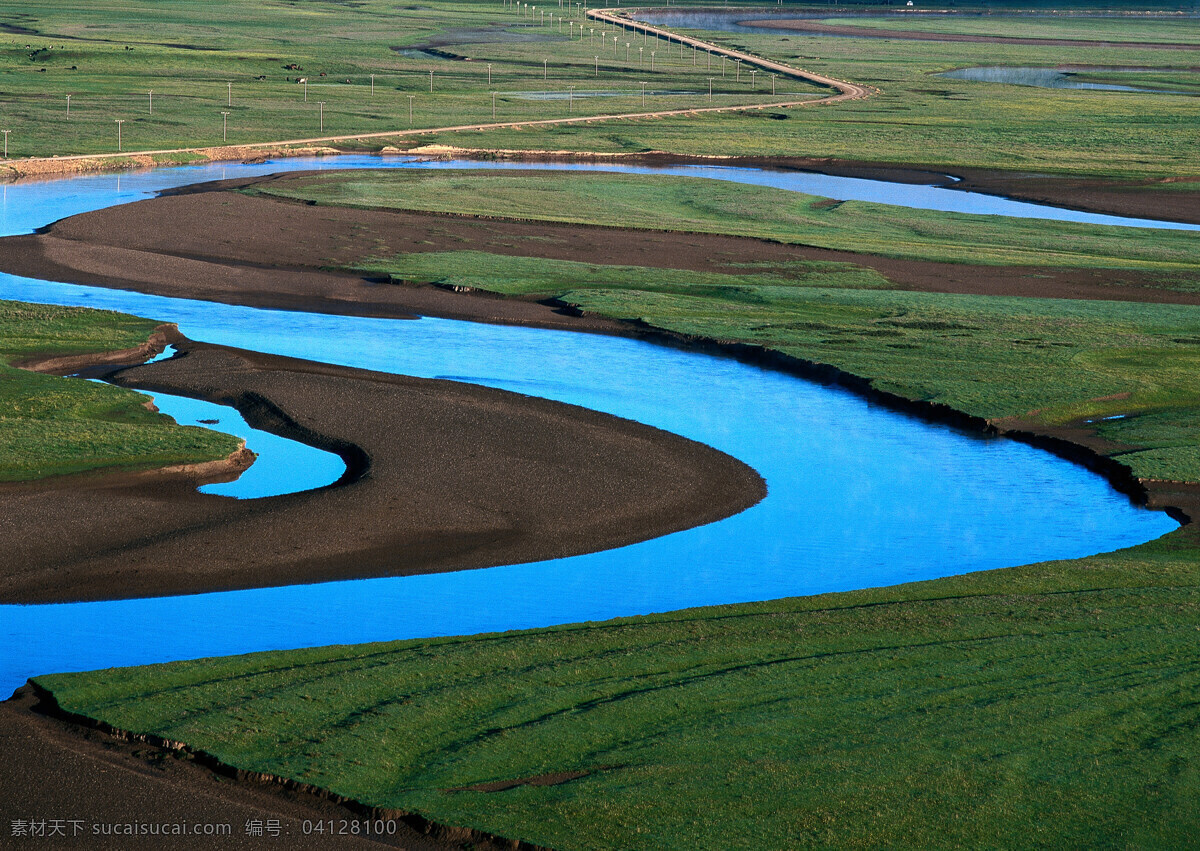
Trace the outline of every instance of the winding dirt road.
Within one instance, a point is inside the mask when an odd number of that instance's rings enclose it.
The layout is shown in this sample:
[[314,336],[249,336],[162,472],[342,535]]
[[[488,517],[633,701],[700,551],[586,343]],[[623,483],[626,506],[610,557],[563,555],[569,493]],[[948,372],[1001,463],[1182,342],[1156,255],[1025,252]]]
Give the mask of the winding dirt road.
[[[834,88],[839,94],[818,99],[810,99],[797,103],[779,104],[785,106],[817,104],[828,104],[842,101],[862,99],[878,92],[875,88],[849,82],[766,59],[679,34],[632,19],[629,12],[621,12],[610,9],[587,10],[588,18],[618,26],[631,31],[645,33],[661,39],[708,52],[715,56],[723,56],[781,76]],[[729,110],[729,106],[709,109],[680,111],[684,113]]]
[[124,152],[25,158],[4,163],[19,177],[70,171],[64,164],[93,160],[130,159],[185,153],[199,154],[211,160],[236,159],[246,156],[242,152],[299,145],[333,144],[373,139],[410,137],[452,132],[568,125],[602,121],[644,119],[752,110],[778,109],[829,104],[866,98],[878,93],[878,89],[841,80],[678,34],[630,19],[613,10],[599,9],[585,12],[589,18],[695,48],[789,78],[832,88],[837,94],[820,97],[791,98],[772,102],[684,108],[679,109],[584,115],[561,118],[478,123],[305,138],[222,146],[195,148],[152,149]]

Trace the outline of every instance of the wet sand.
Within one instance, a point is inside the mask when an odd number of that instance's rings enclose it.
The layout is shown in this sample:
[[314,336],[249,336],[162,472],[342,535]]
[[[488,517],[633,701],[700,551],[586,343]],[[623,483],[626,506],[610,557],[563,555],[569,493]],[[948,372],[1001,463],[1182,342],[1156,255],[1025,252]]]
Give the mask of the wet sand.
[[741,274],[745,263],[788,263],[800,260],[849,262],[873,268],[902,290],[1198,304],[1200,295],[1163,289],[1158,275],[1128,270],[1002,267],[894,259],[741,237],[316,206],[277,198],[253,197],[222,190],[280,181],[304,181],[304,172],[280,176],[210,183],[179,193],[67,218],[37,234],[0,239],[0,270],[31,277],[245,305],[371,316],[403,317],[420,314],[498,323],[631,334],[629,325],[599,317],[580,318],[561,308],[525,300],[482,297],[469,299],[429,286],[402,286],[326,269],[351,265],[363,258],[410,252],[473,250],[506,255]]
[[439,572],[555,558],[616,547],[723,518],[756,503],[766,494],[763,479],[746,465],[709,447],[639,424],[574,406],[468,384],[367,372],[178,340],[176,358],[131,368],[101,368],[95,373],[123,386],[181,394],[234,404],[252,424],[342,454],[349,469],[336,486],[253,501],[199,494],[187,478],[101,475],[6,486],[0,490],[0,602],[21,603],[146,597],[357,578]]
[[[364,814],[334,803],[317,794],[290,791],[277,784],[223,776],[175,751],[149,744],[126,741],[45,713],[28,685],[0,705],[0,844],[3,848],[205,849],[356,849],[405,848],[414,851],[508,847],[460,832],[433,829],[432,834],[425,833],[426,825],[395,819],[395,835],[376,840],[353,836],[305,835],[305,823],[333,820],[336,825],[365,818]],[[228,826],[225,836],[175,836],[104,835],[116,826],[151,824]],[[45,827],[43,837],[24,839],[12,836],[12,821],[63,822]],[[277,822],[280,835],[249,836],[246,824],[257,820],[265,831],[268,820]]]

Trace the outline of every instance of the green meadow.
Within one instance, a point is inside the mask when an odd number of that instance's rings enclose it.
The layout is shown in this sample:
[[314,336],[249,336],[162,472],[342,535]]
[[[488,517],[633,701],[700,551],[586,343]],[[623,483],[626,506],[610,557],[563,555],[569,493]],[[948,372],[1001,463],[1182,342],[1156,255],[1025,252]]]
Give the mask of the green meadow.
[[0,3],[0,21],[32,32],[0,33],[0,75],[10,156],[115,152],[118,118],[125,151],[294,139],[492,121],[494,91],[496,121],[531,120],[585,114],[771,101],[785,96],[818,97],[828,90],[795,81],[780,82],[774,99],[768,81],[717,72],[710,101],[703,61],[623,33],[615,43],[612,29],[589,24],[580,39],[581,14],[567,22],[556,5],[524,16],[501,2],[445,2],[404,8],[384,1],[291,3],[226,0],[165,3],[137,0],[116,7],[96,2],[36,6],[5,0]]
[[237,438],[199,428],[177,426],[171,418],[146,409],[147,396],[113,386],[31,372],[9,365],[29,357],[81,354],[131,348],[144,343],[159,322],[109,312],[0,301],[0,481],[28,480],[91,470],[144,469],[223,458],[237,448]]
[[[680,612],[545,630],[272,653],[36,678],[66,708],[126,729],[186,742],[231,764],[323,786],[359,800],[561,849],[984,847],[1187,847],[1200,824],[1196,638],[1200,633],[1200,565],[1192,539],[1178,534],[1130,551],[874,590]],[[568,772],[577,778],[557,785],[526,785],[521,780]],[[493,792],[470,788],[505,781],[512,787]]]
[[[402,7],[380,1],[294,3],[239,0],[156,2],[40,4],[0,1],[0,77],[11,156],[113,152],[119,120],[125,150],[232,144],[446,126],[492,120],[492,92],[496,93],[496,120],[513,121],[642,110],[641,83],[646,83],[646,108],[665,109],[815,97],[829,90],[778,80],[775,98],[763,73],[757,79],[663,44],[588,23],[582,40],[577,21],[560,22],[556,5],[525,14],[501,2],[443,2]],[[1191,132],[1200,120],[1200,100],[1172,95],[1063,91],[949,80],[931,74],[969,65],[1089,65],[1150,67],[1174,79],[1194,77],[1192,52],[1115,44],[1106,48],[915,42],[694,31],[692,35],[881,89],[880,96],[827,109],[806,108],[403,137],[370,142],[408,147],[425,142],[488,148],[825,157],[1157,179],[1200,171]],[[1127,24],[1137,40],[1193,41],[1195,22],[1140,18]],[[1083,38],[1092,30],[1107,39],[1115,23],[1104,18],[1020,23]],[[298,78],[309,78],[307,102]]]

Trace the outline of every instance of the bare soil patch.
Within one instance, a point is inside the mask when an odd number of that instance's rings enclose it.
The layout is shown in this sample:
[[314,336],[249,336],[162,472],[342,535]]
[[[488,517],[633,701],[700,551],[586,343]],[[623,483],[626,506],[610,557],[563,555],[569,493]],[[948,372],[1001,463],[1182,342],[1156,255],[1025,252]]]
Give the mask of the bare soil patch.
[[[305,832],[305,822],[332,821],[335,827],[363,821],[368,815],[330,800],[328,796],[251,778],[226,776],[192,759],[188,754],[152,744],[125,740],[57,716],[28,685],[0,705],[0,818],[9,847],[67,847],[113,849],[255,849],[272,846],[301,849],[374,849],[391,847],[422,851],[511,848],[510,843],[402,817],[390,819],[396,832],[374,837]],[[229,825],[228,836],[102,835],[103,825],[177,825]],[[10,837],[13,820],[59,819],[64,836],[21,839]],[[265,831],[268,821],[276,823],[280,835],[248,835],[247,824],[256,821]]]

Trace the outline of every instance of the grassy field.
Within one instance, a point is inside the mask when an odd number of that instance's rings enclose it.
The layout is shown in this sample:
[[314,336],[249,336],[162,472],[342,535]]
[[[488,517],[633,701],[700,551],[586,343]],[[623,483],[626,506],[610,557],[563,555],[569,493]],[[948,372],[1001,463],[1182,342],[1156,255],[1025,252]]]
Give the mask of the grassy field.
[[[1200,629],[1200,566],[1195,549],[1176,536],[1125,552],[1073,562],[1050,563],[878,590],[700,610],[541,631],[263,654],[38,679],[67,708],[124,728],[182,740],[240,767],[288,776],[375,804],[414,810],[445,823],[470,826],[558,848],[1035,847],[1187,847],[1200,824],[1196,637]],[[473,792],[469,787],[562,772],[587,773],[560,785]]]
[[[445,2],[404,8],[378,0],[355,3],[262,3],[251,0],[164,3],[134,0],[117,8],[98,2],[38,6],[0,1],[0,19],[37,34],[0,34],[0,85],[4,85],[11,155],[108,152],[117,149],[117,119],[124,119],[122,139],[125,150],[220,144],[274,140],[491,121],[494,91],[497,120],[565,117],[573,113],[642,110],[641,81],[647,81],[647,107],[660,108],[771,100],[769,80],[751,87],[749,75],[716,79],[710,103],[707,80],[688,52],[683,59],[641,38],[623,37],[616,43],[597,26],[579,39],[580,12],[568,28],[553,7],[554,19],[519,15],[497,2]],[[827,90],[790,80],[776,91],[816,97]]]
[[[227,111],[229,143],[399,130],[412,127],[432,127],[490,120],[493,90],[498,120],[524,120],[590,112],[641,110],[641,82],[646,81],[651,109],[708,105],[708,77],[713,77],[713,104],[770,101],[769,82],[741,77],[657,45],[632,36],[590,33],[580,42],[575,24],[559,33],[559,22],[518,15],[497,2],[438,2],[404,8],[378,1],[296,4],[227,0],[214,3],[131,0],[117,8],[93,0],[57,5],[0,0],[0,21],[21,31],[0,34],[0,72],[11,156],[114,151],[119,118],[125,150],[219,144]],[[835,157],[1117,176],[1163,177],[1200,172],[1192,131],[1200,119],[1200,101],[1180,96],[1040,90],[929,78],[929,73],[968,65],[1073,63],[1183,69],[1195,64],[1189,53],[1129,47],[1089,48],[870,41],[774,35],[715,33],[703,37],[884,90],[881,96],[828,109],[805,109],[437,135],[419,140],[479,147]],[[1187,22],[1138,20],[1136,32],[1154,40],[1190,39]],[[816,96],[825,90],[780,81],[777,92]],[[1108,21],[1070,21],[1084,32]],[[309,77],[308,103],[296,79]],[[571,85],[580,96],[563,101]],[[392,140],[409,147],[418,139]],[[591,90],[610,96],[584,97]]]
[[383,173],[350,171],[246,190],[326,204],[420,210],[696,232],[727,233],[892,257],[984,264],[1111,268],[1161,272],[1166,286],[1190,290],[1200,286],[1200,263],[1195,233],[1157,229],[1147,230],[992,216],[978,216],[915,210],[857,201],[837,202],[784,190],[693,178],[608,174],[579,174],[566,181],[554,174],[489,174],[481,177],[477,172],[404,170]]
[[145,409],[145,395],[107,385],[40,374],[11,367],[10,362],[32,356],[77,354],[131,348],[144,343],[158,322],[102,311],[0,302],[0,481],[26,480],[96,469],[144,469],[223,458],[238,447],[237,438],[204,429],[176,426],[173,420]]
[[[708,40],[879,88],[881,96],[820,110],[793,110],[770,117],[750,114],[599,124],[582,127],[490,131],[485,134],[444,134],[431,137],[441,143],[476,147],[629,151],[651,149],[693,154],[797,155],[905,163],[911,162],[1115,177],[1162,177],[1200,172],[1195,149],[1188,142],[1188,127],[1196,124],[1200,101],[1175,95],[1057,90],[957,81],[930,75],[962,67],[1001,65],[1043,67],[1064,64],[1163,68],[1178,76],[1196,63],[1190,52],[1114,46],[1110,48],[887,41],[774,34],[725,33],[679,30]],[[1173,35],[1175,21],[1138,22],[1163,34],[1163,42]]]

